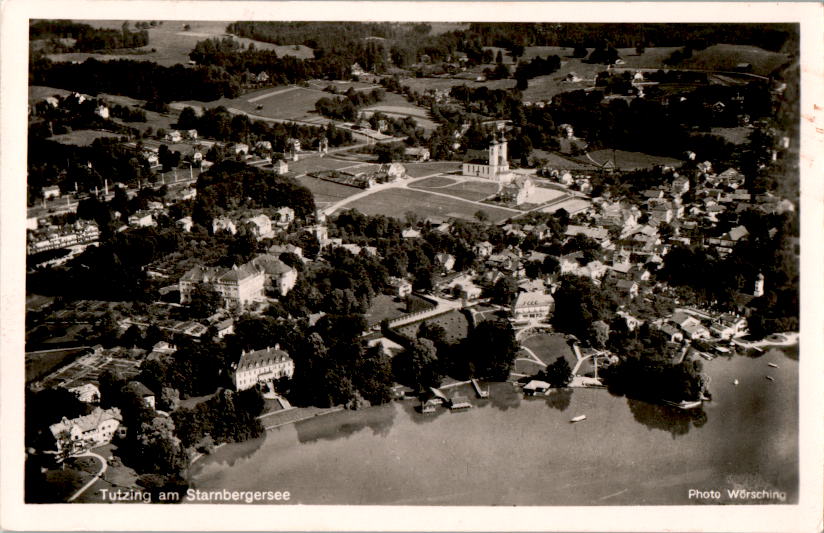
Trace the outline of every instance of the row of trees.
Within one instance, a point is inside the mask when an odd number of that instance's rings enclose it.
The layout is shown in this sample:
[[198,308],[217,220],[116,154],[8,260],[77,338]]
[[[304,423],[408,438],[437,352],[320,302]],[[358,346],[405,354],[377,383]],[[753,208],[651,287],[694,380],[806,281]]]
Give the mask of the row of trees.
[[[128,22],[124,23],[121,30],[96,28],[86,24],[65,20],[41,20],[30,22],[29,33],[31,40],[48,40],[47,49],[51,52],[88,52],[126,48],[139,48],[149,44],[148,32],[144,30],[132,32],[128,30]],[[74,44],[68,44],[64,39],[74,39]]]
[[368,92],[364,91],[356,91],[351,87],[344,97],[334,98],[324,97],[315,102],[315,108],[318,113],[328,117],[346,121],[356,121],[358,114],[357,110],[362,107],[372,105],[384,99],[384,89],[374,89]]

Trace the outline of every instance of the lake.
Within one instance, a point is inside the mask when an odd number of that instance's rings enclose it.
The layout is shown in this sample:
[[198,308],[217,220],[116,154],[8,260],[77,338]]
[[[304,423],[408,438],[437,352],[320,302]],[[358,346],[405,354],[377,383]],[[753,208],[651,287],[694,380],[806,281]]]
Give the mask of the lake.
[[[786,503],[798,503],[798,350],[794,347],[751,357],[741,355],[704,362],[714,400],[691,412],[617,397],[604,390],[579,389],[527,400],[508,383],[491,384],[489,400],[473,400],[477,407],[468,411],[422,415],[414,411],[415,401],[399,402],[355,412],[347,411],[278,428],[255,440],[223,447],[194,465],[191,475],[192,486],[200,490],[289,490],[292,503],[319,504],[452,505],[653,505],[781,503],[777,498],[745,501],[729,497],[727,489],[778,491],[786,495]],[[689,490],[720,491],[720,498],[691,496]],[[570,417],[586,414],[587,420],[572,424]]]

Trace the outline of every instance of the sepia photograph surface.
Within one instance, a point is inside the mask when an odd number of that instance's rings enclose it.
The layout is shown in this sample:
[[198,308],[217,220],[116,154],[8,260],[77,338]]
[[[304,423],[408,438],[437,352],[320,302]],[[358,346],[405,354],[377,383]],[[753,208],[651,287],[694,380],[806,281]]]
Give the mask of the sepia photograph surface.
[[[102,3],[100,10],[34,10],[16,24],[19,91],[3,90],[3,130],[18,132],[18,152],[3,151],[4,214],[5,267],[14,253],[15,278],[4,273],[3,290],[19,302],[3,309],[4,418],[13,410],[18,439],[4,441],[4,454],[15,458],[18,484],[2,494],[42,529],[62,528],[33,517],[56,504],[71,517],[92,503],[109,529],[145,528],[168,516],[166,528],[193,529],[178,516],[214,516],[213,530],[241,508],[284,517],[290,529],[482,529],[506,523],[505,506],[521,529],[592,528],[644,529],[643,523],[609,521],[609,508],[660,519],[661,506],[675,506],[683,516],[721,520],[714,530],[808,530],[821,507],[820,376],[820,315],[804,304],[804,295],[820,294],[820,184],[814,121],[822,103],[806,84],[821,73],[821,60],[804,47],[821,14],[794,3],[745,18],[722,12],[700,22],[659,9],[657,18],[633,9],[590,21],[568,5],[556,17],[548,4],[506,22],[502,3],[470,9],[439,5],[428,21],[418,6],[385,7],[374,17],[355,2],[323,12],[201,3],[204,10],[138,10]],[[234,528],[284,529],[285,525],[241,520]],[[341,522],[326,521],[320,510],[340,509]],[[721,516],[766,517],[730,525]],[[119,522],[113,509],[148,521]],[[455,513],[437,526],[425,521],[440,514]]]

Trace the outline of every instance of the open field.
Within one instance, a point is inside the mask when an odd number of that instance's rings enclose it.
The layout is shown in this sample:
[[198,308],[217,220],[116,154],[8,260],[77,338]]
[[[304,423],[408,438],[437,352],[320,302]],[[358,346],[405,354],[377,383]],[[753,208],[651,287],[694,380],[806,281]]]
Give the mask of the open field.
[[46,97],[59,95],[60,96],[67,96],[72,92],[62,89],[44,86],[36,86],[30,85],[28,88],[28,98],[30,102],[35,102],[46,98]]
[[461,167],[461,163],[457,162],[435,161],[430,162],[414,163],[404,163],[408,175],[412,177],[419,177],[429,175],[436,173],[447,173],[460,171]]
[[56,350],[36,352],[27,352],[25,355],[25,374],[26,382],[36,380],[46,375],[65,363],[70,359],[84,352],[87,348],[70,348],[63,350]]
[[475,201],[480,201],[496,193],[498,189],[497,183],[474,181],[465,181],[440,189],[438,191],[460,198]]
[[317,203],[331,203],[346,198],[362,191],[362,189],[339,184],[307,176],[298,176],[297,180],[300,184],[308,188],[312,193]]
[[339,170],[344,168],[353,166],[358,164],[357,162],[337,159],[332,157],[326,157],[322,158],[313,156],[314,157],[304,157],[297,162],[289,161],[288,163],[291,173],[300,174],[313,171],[328,170]]
[[573,351],[567,341],[562,335],[541,333],[527,338],[520,343],[534,352],[544,363],[548,365],[552,363],[560,356],[565,358],[570,365],[570,369],[574,367],[577,361]]
[[753,130],[752,128],[744,127],[737,127],[729,128],[715,127],[711,129],[711,134],[721,137],[727,141],[737,145],[743,144],[747,142],[748,137]]
[[615,168],[629,170],[650,168],[660,165],[680,166],[683,162],[673,158],[662,156],[658,156],[636,152],[631,152],[620,150],[613,150],[605,149],[587,153],[589,157],[584,156],[578,159],[587,163],[590,159],[600,165],[604,164],[611,161]]
[[[107,54],[83,53],[55,54],[48,55],[54,61],[83,61],[91,56],[102,61],[116,59],[128,59],[153,61],[165,67],[180,63],[188,64],[190,53],[198,41],[216,37],[230,37],[247,47],[252,42],[258,50],[275,50],[279,56],[290,55],[301,58],[313,58],[313,50],[304,46],[279,46],[251,39],[235,37],[225,33],[227,23],[218,21],[167,21],[160,25],[148,29],[149,45],[136,49],[124,49],[121,53]],[[80,20],[79,22],[102,28],[120,29],[123,21]],[[191,27],[187,32],[183,28],[185,23]],[[134,25],[129,27],[134,31]]]
[[90,146],[94,140],[98,138],[119,138],[120,135],[112,132],[96,130],[74,130],[70,132],[53,136],[48,139],[50,140],[64,144],[79,146]]
[[542,150],[533,150],[533,156],[537,159],[541,159],[546,161],[545,165],[553,169],[576,171],[591,171],[595,169],[594,163],[588,161],[586,162],[578,161],[574,159],[566,157],[554,152],[550,152]]
[[[315,90],[298,87],[274,87],[250,93],[230,101],[230,106],[259,115],[272,118],[299,120],[305,120],[317,117],[314,108],[315,102],[324,97],[332,97],[333,95]],[[275,93],[271,96],[260,98],[269,93]],[[262,105],[262,109],[257,108]]]
[[500,209],[492,206],[482,206],[460,200],[430,194],[424,191],[408,189],[389,189],[377,192],[348,204],[346,208],[353,208],[370,215],[375,215],[379,214],[392,217],[401,218],[406,211],[413,211],[421,218],[433,216],[474,219],[474,215],[479,209],[484,211],[489,215],[491,222],[497,222],[518,214],[512,211]]

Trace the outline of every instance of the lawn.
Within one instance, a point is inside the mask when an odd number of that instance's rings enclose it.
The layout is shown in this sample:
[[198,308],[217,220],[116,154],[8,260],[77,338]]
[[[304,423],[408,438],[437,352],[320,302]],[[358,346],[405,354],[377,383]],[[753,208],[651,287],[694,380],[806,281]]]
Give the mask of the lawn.
[[[466,317],[460,312],[456,310],[425,321],[431,324],[437,324],[444,328],[446,332],[446,337],[448,342],[455,342],[466,337],[468,333],[469,327]],[[415,336],[421,323],[417,322],[396,329],[400,334]]]
[[506,210],[490,206],[481,206],[455,198],[450,198],[429,194],[424,191],[407,189],[390,189],[377,192],[348,204],[348,208],[354,208],[365,214],[373,215],[380,214],[393,217],[400,218],[408,211],[413,211],[421,218],[433,216],[474,219],[474,215],[479,209],[483,209],[489,216],[492,222],[498,222],[518,213],[513,210]]
[[380,294],[375,297],[365,317],[369,325],[379,324],[384,319],[393,319],[401,316],[406,313],[406,303],[402,300],[398,300],[394,297],[388,295]]
[[431,161],[433,162],[411,163],[404,163],[408,175],[412,177],[420,177],[440,173],[447,173],[460,171],[461,167],[461,163],[457,162],[439,161]]
[[309,189],[318,203],[332,203],[363,191],[357,188],[339,184],[307,176],[301,176],[296,178],[299,183]]
[[577,361],[573,351],[564,336],[556,334],[538,334],[524,339],[521,344],[531,350],[546,364],[551,364],[560,356],[564,357],[570,365],[570,369],[574,367]]
[[458,183],[455,179],[444,177],[438,176],[427,178],[417,182],[409,186],[416,188],[420,188],[424,189],[429,188],[443,188]]
[[517,354],[519,359],[515,361],[513,372],[523,374],[530,376],[533,376],[546,368],[533,361],[524,359],[531,359],[528,353],[527,353],[522,350]]
[[731,143],[737,145],[745,144],[750,134],[753,130],[752,128],[744,127],[735,127],[731,128],[713,127],[710,134],[718,136]]
[[97,130],[75,130],[68,133],[51,136],[49,139],[50,140],[64,144],[78,146],[90,146],[96,138],[118,138],[121,136],[112,132]]
[[475,201],[480,201],[496,193],[498,189],[497,183],[474,181],[465,181],[442,189],[439,191],[448,194],[464,199]]
[[549,206],[540,210],[541,212],[552,213],[563,208],[571,215],[589,208],[591,204],[589,200],[581,198],[571,198],[560,203]]

